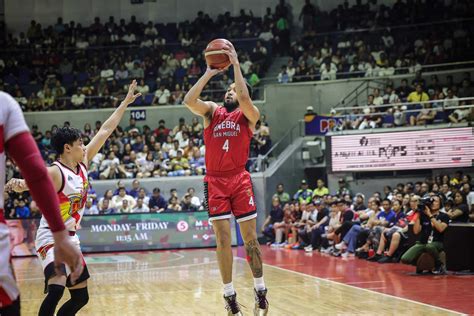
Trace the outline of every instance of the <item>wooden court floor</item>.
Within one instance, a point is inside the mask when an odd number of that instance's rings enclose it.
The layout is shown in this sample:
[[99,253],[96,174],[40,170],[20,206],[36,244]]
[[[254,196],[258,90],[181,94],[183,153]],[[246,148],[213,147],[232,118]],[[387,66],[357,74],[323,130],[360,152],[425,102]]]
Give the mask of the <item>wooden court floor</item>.
[[[89,304],[77,315],[225,315],[220,278],[215,255],[212,249],[90,255],[86,257],[91,275],[89,282],[90,296]],[[442,315],[455,314],[455,312],[424,304],[346,285],[285,269],[284,265],[276,266],[266,264],[264,269],[266,284],[269,289],[270,315],[321,315],[326,314],[337,315]],[[41,268],[37,258],[14,259],[14,265],[22,296],[22,315],[36,315],[43,298],[43,281]],[[244,315],[253,315],[253,285],[250,271],[245,260],[237,257],[234,261],[234,282]],[[62,301],[68,300],[69,296],[66,292]]]

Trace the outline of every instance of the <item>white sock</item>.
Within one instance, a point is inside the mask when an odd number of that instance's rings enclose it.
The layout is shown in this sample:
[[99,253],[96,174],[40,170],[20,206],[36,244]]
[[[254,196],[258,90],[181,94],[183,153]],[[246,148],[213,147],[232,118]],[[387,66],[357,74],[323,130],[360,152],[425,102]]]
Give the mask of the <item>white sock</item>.
[[266,289],[264,281],[263,276],[259,278],[254,278],[254,286],[257,291],[260,291]]
[[227,284],[224,284],[224,296],[226,296],[227,297],[235,294],[235,290],[233,286],[233,283],[231,282]]

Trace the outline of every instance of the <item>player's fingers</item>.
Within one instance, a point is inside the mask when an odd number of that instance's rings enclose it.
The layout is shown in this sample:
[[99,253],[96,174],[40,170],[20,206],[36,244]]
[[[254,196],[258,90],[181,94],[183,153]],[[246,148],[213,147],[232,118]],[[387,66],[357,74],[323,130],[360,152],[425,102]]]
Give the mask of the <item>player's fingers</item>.
[[79,278],[82,273],[84,268],[81,259],[78,260],[77,259],[75,265],[71,267],[73,270],[71,274],[71,280],[74,285]]
[[57,276],[61,275],[62,271],[61,273],[61,264],[56,258],[54,262],[54,267],[55,273]]

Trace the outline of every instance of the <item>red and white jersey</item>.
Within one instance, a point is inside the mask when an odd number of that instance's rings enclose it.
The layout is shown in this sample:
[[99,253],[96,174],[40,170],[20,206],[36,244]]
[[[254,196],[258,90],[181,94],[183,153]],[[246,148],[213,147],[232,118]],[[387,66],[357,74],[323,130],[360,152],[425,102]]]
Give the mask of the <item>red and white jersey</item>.
[[249,154],[250,142],[253,134],[249,126],[249,122],[240,109],[237,109],[229,113],[224,107],[219,106],[215,111],[210,125],[204,131],[204,142],[206,147],[205,156],[206,169],[208,173],[212,175],[236,170],[240,169],[244,169],[248,159]]
[[[4,192],[5,178],[5,163],[6,159],[5,150],[5,144],[9,139],[18,134],[29,130],[24,118],[20,107],[16,101],[8,94],[0,91],[0,192]],[[4,197],[1,193],[0,202],[0,218],[3,218]]]
[[[59,167],[63,179],[62,181],[63,185],[58,194],[61,216],[64,222],[66,229],[70,231],[76,231],[77,227],[81,220],[84,212],[84,208],[87,198],[87,194],[89,186],[87,169],[84,164],[79,163],[75,171],[66,166],[59,161],[55,161],[53,164]],[[43,216],[40,223],[40,228],[49,227],[47,222]]]
[[[5,163],[6,159],[5,150],[5,145],[7,141],[17,134],[29,131],[24,119],[20,106],[11,96],[4,92],[0,92],[0,189],[3,193],[5,184]],[[10,259],[10,245],[9,230],[6,224],[3,213],[4,201],[4,197],[1,193],[0,202],[0,307],[8,305],[18,298],[19,292],[18,288],[16,284]]]

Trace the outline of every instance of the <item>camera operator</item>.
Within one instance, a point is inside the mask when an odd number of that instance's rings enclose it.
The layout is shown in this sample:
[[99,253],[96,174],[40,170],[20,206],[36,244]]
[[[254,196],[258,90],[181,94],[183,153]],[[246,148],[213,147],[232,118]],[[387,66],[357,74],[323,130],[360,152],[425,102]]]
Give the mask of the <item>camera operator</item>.
[[[435,260],[435,269],[432,273],[439,274],[446,274],[446,269],[444,265],[440,260],[440,253],[443,249],[443,242],[444,234],[449,222],[449,217],[445,213],[441,213],[440,210],[442,207],[442,201],[440,196],[436,195],[432,197],[421,199],[418,205],[417,210],[418,215],[414,223],[413,231],[415,235],[419,235],[418,240],[415,245],[408,249],[406,253],[402,256],[401,261],[406,264],[411,264],[416,265],[419,257],[425,252],[427,252],[433,256]],[[422,272],[417,270],[417,273]]]

